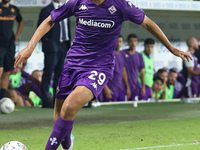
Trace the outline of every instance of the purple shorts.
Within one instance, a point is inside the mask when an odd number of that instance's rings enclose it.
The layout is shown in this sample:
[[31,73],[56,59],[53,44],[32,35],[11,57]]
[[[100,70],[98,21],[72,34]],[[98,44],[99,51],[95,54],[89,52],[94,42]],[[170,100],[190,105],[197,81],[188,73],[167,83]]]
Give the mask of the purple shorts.
[[94,95],[94,99],[96,99],[101,92],[104,87],[107,83],[111,77],[112,76],[104,71],[99,70],[101,69],[95,69],[90,71],[86,71],[82,70],[67,68],[69,69],[63,70],[59,79],[58,87],[56,97],[59,99],[66,99],[67,96],[73,91],[76,86],[81,86],[79,85],[85,86],[92,91]]

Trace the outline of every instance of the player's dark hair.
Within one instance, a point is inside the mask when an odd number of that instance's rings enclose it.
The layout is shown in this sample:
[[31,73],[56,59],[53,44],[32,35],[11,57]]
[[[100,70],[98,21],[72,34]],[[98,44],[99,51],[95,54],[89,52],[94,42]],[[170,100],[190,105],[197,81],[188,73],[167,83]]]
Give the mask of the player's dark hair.
[[42,72],[39,70],[35,70],[30,74],[32,75],[36,72]]
[[155,41],[151,38],[147,38],[146,40],[145,38],[144,45],[151,44],[155,44]]
[[134,38],[138,39],[138,36],[135,34],[129,34],[127,38],[127,42],[128,41],[132,38]]
[[178,73],[177,68],[171,68],[169,71],[169,73]]
[[163,85],[164,82],[162,78],[158,76],[155,76],[153,80],[154,82],[158,80],[160,80],[162,83]]
[[167,70],[162,68],[161,70],[160,68],[157,72],[157,75],[162,73],[167,72]]
[[118,38],[122,38],[123,40],[123,36],[120,34]]

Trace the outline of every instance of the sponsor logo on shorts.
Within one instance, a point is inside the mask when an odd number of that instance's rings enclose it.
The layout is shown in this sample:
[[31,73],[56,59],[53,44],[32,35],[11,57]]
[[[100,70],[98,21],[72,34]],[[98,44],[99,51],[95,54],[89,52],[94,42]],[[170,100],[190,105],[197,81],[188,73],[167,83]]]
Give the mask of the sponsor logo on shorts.
[[80,25],[81,24],[86,26],[90,26],[102,28],[113,28],[113,27],[115,24],[115,22],[111,20],[90,20],[92,19],[88,20],[84,20],[83,18],[79,18]]

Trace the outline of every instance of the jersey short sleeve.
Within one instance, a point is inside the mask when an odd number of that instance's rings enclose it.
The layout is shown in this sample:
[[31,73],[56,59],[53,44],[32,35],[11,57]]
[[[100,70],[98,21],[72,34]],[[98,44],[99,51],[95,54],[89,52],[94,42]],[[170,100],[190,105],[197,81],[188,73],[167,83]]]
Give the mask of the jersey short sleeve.
[[51,15],[52,21],[54,22],[58,22],[64,19],[73,15],[74,13],[75,7],[77,3],[78,0],[66,0],[66,1],[60,8],[56,9],[53,10],[50,15]]
[[126,0],[120,0],[122,12],[123,13],[124,21],[129,20],[134,23],[139,24],[143,23],[144,18],[145,16],[145,12],[141,9],[140,9],[134,5],[130,2]]
[[194,67],[194,60],[190,61],[192,60],[188,61],[186,61],[184,62],[186,67]]
[[19,9],[17,7],[15,8],[17,13],[16,16],[16,20],[18,23],[22,21],[22,17]]
[[144,61],[142,56],[143,55],[139,53],[140,55],[139,54],[140,60],[140,64],[139,62],[140,66],[139,64],[139,70],[146,68],[145,67]]

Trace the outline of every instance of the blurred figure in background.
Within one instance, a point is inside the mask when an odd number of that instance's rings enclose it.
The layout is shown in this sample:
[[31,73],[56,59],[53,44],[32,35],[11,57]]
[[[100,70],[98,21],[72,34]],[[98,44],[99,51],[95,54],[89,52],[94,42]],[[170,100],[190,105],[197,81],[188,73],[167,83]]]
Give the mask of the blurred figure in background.
[[158,76],[163,80],[163,84],[162,88],[163,92],[162,93],[162,97],[160,98],[165,99],[166,97],[167,83],[168,77],[168,73],[166,69],[159,69],[157,72],[157,76]]
[[[0,88],[1,86],[0,93],[0,99],[4,97],[5,97],[5,95],[9,85],[9,77],[11,73],[11,72],[14,68],[13,69],[14,65],[15,58],[14,60],[15,52],[15,45],[18,41],[18,40],[23,28],[23,22],[22,17],[19,10],[16,6],[9,4],[10,0],[2,0],[0,3],[0,49]],[[18,24],[16,34],[14,35],[13,29],[14,23],[15,19],[16,20]]]
[[[55,94],[60,74],[63,68],[64,60],[71,43],[70,42],[70,22],[69,18],[67,18],[59,22],[55,23],[54,27],[42,38],[42,50],[44,53],[44,65],[42,81],[41,87],[42,89],[43,95],[42,99],[43,103],[43,107],[52,107],[52,104],[51,104],[48,96],[49,94],[50,83],[53,75],[53,82],[54,100],[55,98]],[[42,9],[39,15],[38,26],[49,16],[51,11],[58,8],[62,5],[61,0],[52,0],[52,2],[47,6]]]
[[[131,92],[131,96],[130,96],[129,100],[135,100],[139,98],[139,95],[144,96],[145,94],[145,78],[144,67],[145,69],[144,61],[141,54],[136,51],[136,47],[138,44],[138,38],[136,34],[129,34],[127,40],[129,47],[127,50],[123,50],[122,52],[123,58],[124,56],[125,65],[128,77],[128,80]],[[141,83],[142,87],[140,92],[140,85],[138,81],[138,72],[141,79]]]
[[[152,57],[150,56],[153,51],[155,42],[153,39],[149,38],[147,38],[144,42],[144,51],[141,53],[144,61],[145,66],[144,70],[145,74],[145,93],[142,97],[141,93],[139,99],[142,100],[148,100],[146,99],[151,98],[151,91],[152,91],[151,89],[153,84],[154,70],[154,62]],[[139,76],[139,81],[141,84],[141,80]]]
[[[178,74],[178,73],[176,69],[177,68],[173,68],[169,70],[168,78],[167,82],[166,97],[163,99],[169,99],[178,98],[179,94],[179,93],[181,90],[182,89],[178,88],[180,84],[180,82],[179,84],[177,80]],[[175,86],[176,84],[176,88]]]
[[198,96],[199,78],[200,74],[198,66],[198,60],[196,56],[194,55],[195,51],[199,48],[199,44],[197,39],[195,37],[191,37],[186,40],[186,42],[188,47],[188,51],[191,55],[193,58],[194,59],[188,62],[188,61],[183,62],[183,68],[182,73],[185,78],[184,85],[184,96],[187,98],[197,97]]
[[[122,47],[123,43],[123,38],[120,34],[119,36],[116,44],[115,55],[115,66],[113,74],[113,79],[108,82],[107,85],[105,85],[104,89],[105,101],[125,101],[125,96],[126,94],[128,99],[129,99],[131,95],[130,87],[129,86],[127,74],[124,62],[124,58],[121,50],[119,49]],[[124,85],[125,83],[125,87]]]
[[[43,104],[42,103],[41,99],[34,91],[30,91],[29,93],[29,97],[32,101],[34,105],[35,106]],[[40,82],[42,81],[42,75],[43,75],[42,71],[38,70],[34,70],[31,75]],[[51,86],[49,89],[49,94],[50,92],[49,96],[53,96],[53,89]]]
[[[8,89],[6,93],[6,97],[8,97],[16,104],[14,105],[23,106],[33,106],[33,104],[31,100],[26,96],[21,94],[19,89],[18,91],[19,86],[24,84],[27,83],[28,79],[23,77],[25,75],[22,72],[23,69],[25,65],[24,65],[25,63],[22,64],[20,64],[12,71],[11,72],[10,81]],[[26,80],[23,80],[24,79]]]
[[163,89],[162,87],[164,82],[163,83],[163,79],[158,76],[155,76],[153,80],[154,81],[152,87],[152,91],[151,98],[158,100],[156,99],[162,99]]

